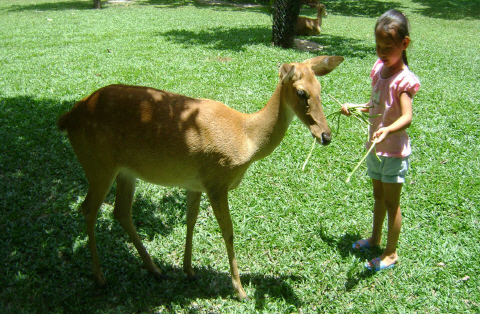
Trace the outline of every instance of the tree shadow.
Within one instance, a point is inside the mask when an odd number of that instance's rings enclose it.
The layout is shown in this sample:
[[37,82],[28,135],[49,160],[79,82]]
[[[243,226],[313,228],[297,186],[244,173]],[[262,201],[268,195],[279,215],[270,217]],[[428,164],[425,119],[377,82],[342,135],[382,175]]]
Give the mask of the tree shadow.
[[[93,9],[93,1],[78,0],[74,0],[68,1],[62,1],[47,3],[27,4],[17,5],[13,5],[8,8],[9,11],[52,11],[75,10],[84,10]],[[125,1],[125,3],[133,2],[140,5],[161,5],[166,7],[175,8],[185,6],[192,5],[192,0],[146,0],[138,2],[134,1]],[[118,4],[122,4],[122,2],[116,3],[107,1],[102,1],[102,8],[106,8],[109,4],[113,5]]]
[[325,5],[328,13],[333,13],[337,15],[364,17],[374,18],[379,16],[389,10],[394,8],[399,9],[403,8],[404,6],[401,1],[381,1],[361,0],[357,1],[349,0],[322,0],[321,2]]
[[146,0],[139,3],[141,5],[154,5],[171,8],[175,8],[192,5],[196,3],[196,0],[193,4],[191,0]]
[[325,34],[320,35],[322,36],[314,37],[308,37],[308,40],[318,44],[321,48],[322,46],[321,53],[324,55],[339,55],[345,57],[365,58],[370,56],[375,55],[375,48],[373,43],[369,45],[363,40],[358,40],[341,36],[336,36]]
[[229,28],[217,27],[199,31],[181,30],[172,30],[156,34],[159,36],[163,36],[167,39],[185,47],[186,48],[201,45],[214,50],[223,50],[242,51],[246,50],[248,46],[261,44],[266,46],[270,46],[271,36],[271,28],[258,26],[259,27]]
[[480,5],[479,1],[463,0],[412,0],[413,2],[421,4],[423,8],[416,9],[415,12],[431,18],[435,18],[451,20],[472,19],[480,19]]
[[[61,207],[68,208],[72,200],[72,196],[85,188],[86,182],[83,177],[80,166],[76,161],[73,152],[67,145],[64,137],[57,131],[56,121],[63,107],[72,107],[74,102],[61,102],[53,99],[36,99],[35,97],[25,96],[6,98],[0,97],[0,122],[2,126],[0,130],[0,178],[1,212],[0,223],[23,216],[33,218],[54,213]],[[46,205],[52,203],[56,204],[54,208]]]
[[78,10],[93,9],[93,1],[64,1],[62,2],[43,3],[31,4],[17,5],[13,5],[8,8],[9,11],[53,11],[74,10]]
[[[262,13],[269,13],[269,6],[256,5],[240,4],[225,2],[213,2],[211,3],[199,1],[185,0],[140,0],[126,1],[125,4],[131,2],[137,5],[143,5],[158,6],[161,8],[177,8],[189,6],[194,6],[198,8],[202,8],[211,9],[219,11],[228,11],[237,10],[235,11],[245,10]],[[73,0],[71,1],[66,1],[46,3],[28,4],[15,4],[7,8],[8,11],[52,11],[75,10],[86,10],[93,9],[93,1],[84,1]],[[108,8],[109,6],[122,5],[122,2],[115,3],[117,2],[102,1],[102,8]]]
[[243,11],[247,10],[251,12],[268,13],[270,12],[270,5],[257,4],[252,1],[252,3],[245,2],[239,3],[235,1],[225,1],[221,0],[217,1],[187,0],[146,0],[146,1],[138,3],[144,5],[157,5],[163,7],[172,8],[176,8],[186,6],[194,6],[197,8],[201,8],[210,9],[218,11]]

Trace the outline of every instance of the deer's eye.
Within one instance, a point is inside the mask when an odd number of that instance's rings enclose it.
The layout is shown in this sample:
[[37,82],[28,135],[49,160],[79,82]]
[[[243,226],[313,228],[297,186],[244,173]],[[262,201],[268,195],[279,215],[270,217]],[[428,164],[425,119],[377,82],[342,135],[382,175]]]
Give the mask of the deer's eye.
[[308,99],[309,97],[308,93],[305,91],[301,89],[298,89],[297,92],[297,96],[304,99]]

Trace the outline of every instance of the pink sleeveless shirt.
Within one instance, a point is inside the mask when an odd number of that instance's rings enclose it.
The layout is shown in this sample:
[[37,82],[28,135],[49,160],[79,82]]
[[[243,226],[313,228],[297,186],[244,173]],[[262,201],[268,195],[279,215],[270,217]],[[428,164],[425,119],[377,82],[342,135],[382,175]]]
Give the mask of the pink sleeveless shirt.
[[[383,67],[383,62],[379,59],[375,64],[370,75],[372,79],[372,88],[371,97],[369,105],[374,107],[369,110],[369,115],[374,115],[381,114],[381,116],[369,119],[372,124],[369,128],[369,138],[370,140],[375,132],[382,127],[387,127],[397,120],[401,116],[400,97],[401,92],[408,92],[412,97],[416,94],[420,87],[420,83],[417,77],[407,68],[387,79],[382,79],[380,74]],[[406,130],[398,132],[389,133],[385,139],[375,147],[377,155],[388,157],[408,157],[411,153],[410,141]],[[371,143],[367,143],[368,149]]]

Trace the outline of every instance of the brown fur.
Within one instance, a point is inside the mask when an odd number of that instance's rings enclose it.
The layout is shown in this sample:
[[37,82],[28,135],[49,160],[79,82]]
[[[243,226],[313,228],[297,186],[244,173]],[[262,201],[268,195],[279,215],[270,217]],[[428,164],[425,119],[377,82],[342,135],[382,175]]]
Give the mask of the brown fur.
[[320,35],[322,22],[322,17],[327,15],[326,9],[324,4],[316,4],[317,10],[317,18],[315,19],[304,17],[298,17],[296,27],[296,35],[303,36],[311,36]]
[[[94,275],[99,285],[103,286],[106,281],[100,269],[94,233],[96,214],[115,179],[117,183],[114,216],[126,231],[139,253],[147,269],[158,277],[162,277],[160,270],[154,265],[132,223],[131,210],[136,178],[164,186],[178,186],[187,189],[187,234],[184,259],[184,270],[189,279],[195,276],[191,263],[193,229],[197,218],[201,194],[205,192],[209,198],[216,218],[220,226],[227,250],[234,289],[240,299],[247,297],[240,281],[233,248],[233,231],[228,204],[228,191],[238,186],[249,166],[254,162],[270,154],[280,143],[295,113],[320,143],[329,144],[330,132],[320,102],[320,85],[315,75],[325,75],[343,61],[342,57],[323,57],[313,58],[302,63],[283,64],[279,71],[280,81],[273,95],[264,108],[253,114],[241,113],[217,101],[192,98],[146,87],[119,85],[113,85],[102,88],[77,103],[72,110],[61,116],[58,121],[59,129],[66,132],[89,183],[89,189],[82,206],[86,222]],[[308,99],[299,96],[297,90],[305,91]]]

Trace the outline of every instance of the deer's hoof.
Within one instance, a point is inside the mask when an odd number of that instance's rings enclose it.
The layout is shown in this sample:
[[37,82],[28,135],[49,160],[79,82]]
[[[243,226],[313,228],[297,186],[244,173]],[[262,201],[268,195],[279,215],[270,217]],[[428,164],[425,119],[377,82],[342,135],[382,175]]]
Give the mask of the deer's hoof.
[[237,297],[239,301],[248,301],[250,300],[244,291],[243,290],[240,294],[240,292],[237,293]]
[[234,289],[236,293],[237,297],[239,300],[240,301],[247,301],[249,300],[246,293],[241,285],[240,286],[234,285]]

